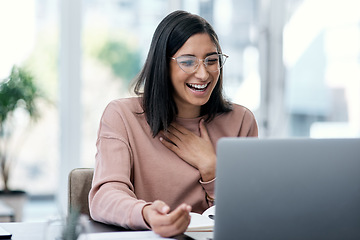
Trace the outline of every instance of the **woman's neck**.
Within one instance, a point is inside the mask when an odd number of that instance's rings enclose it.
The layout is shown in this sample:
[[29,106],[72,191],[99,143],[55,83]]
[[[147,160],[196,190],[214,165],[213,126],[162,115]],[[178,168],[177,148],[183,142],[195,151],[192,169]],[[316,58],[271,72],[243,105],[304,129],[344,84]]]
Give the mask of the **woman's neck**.
[[179,107],[178,105],[178,112],[177,117],[182,118],[188,118],[188,119],[192,118],[196,118],[200,116],[200,112],[201,108],[202,107],[198,106],[184,107],[186,106]]

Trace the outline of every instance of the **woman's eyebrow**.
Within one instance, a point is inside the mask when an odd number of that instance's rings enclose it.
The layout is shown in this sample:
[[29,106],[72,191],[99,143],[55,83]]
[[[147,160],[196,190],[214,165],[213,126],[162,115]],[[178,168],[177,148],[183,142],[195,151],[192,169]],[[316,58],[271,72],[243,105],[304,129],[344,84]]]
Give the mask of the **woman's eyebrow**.
[[[214,51],[216,52],[210,52],[205,55],[205,57],[216,54],[218,54],[218,52]],[[183,54],[181,55],[179,56],[188,56],[197,57],[193,54]]]
[[179,56],[188,56],[197,57],[193,54],[183,54],[181,55]]
[[206,56],[215,55],[213,54],[218,54],[218,52],[210,52],[212,53],[207,53]]

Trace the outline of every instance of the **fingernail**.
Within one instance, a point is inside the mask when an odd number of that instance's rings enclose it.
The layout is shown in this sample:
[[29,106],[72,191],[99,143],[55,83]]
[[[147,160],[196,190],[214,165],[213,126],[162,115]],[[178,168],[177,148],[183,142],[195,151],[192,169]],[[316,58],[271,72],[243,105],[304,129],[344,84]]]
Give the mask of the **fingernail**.
[[169,209],[169,207],[168,206],[164,206],[162,209],[163,214],[164,213],[167,213]]

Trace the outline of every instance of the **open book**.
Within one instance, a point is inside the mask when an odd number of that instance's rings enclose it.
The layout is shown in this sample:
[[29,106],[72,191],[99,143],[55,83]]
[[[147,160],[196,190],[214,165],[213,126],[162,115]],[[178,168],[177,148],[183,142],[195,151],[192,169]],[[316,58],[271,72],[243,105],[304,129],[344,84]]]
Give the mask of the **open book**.
[[191,219],[190,223],[186,231],[189,232],[194,232],[209,231],[213,231],[214,225],[215,210],[215,206],[212,206],[206,210],[201,214],[196,213],[192,212],[190,213]]

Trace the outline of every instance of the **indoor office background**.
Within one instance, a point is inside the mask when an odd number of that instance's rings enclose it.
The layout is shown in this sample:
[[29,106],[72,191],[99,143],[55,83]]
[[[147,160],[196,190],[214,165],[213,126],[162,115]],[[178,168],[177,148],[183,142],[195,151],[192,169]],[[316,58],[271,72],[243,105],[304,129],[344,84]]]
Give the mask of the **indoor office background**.
[[98,125],[102,112],[110,100],[132,95],[129,84],[144,63],[154,29],[163,17],[173,10],[182,9],[201,15],[213,25],[219,36],[223,52],[230,56],[224,68],[224,81],[226,94],[228,98],[251,109],[257,117],[261,138],[277,137],[283,138],[292,137],[335,138],[360,137],[360,2],[356,0],[82,0],[0,0],[0,80],[8,76],[13,65],[26,66],[35,76],[38,83],[51,101],[41,104],[41,119],[28,126],[28,118],[21,112],[16,112],[16,132],[13,147],[17,160],[10,182],[12,189],[24,189],[30,196],[25,208],[23,221],[42,220],[65,214],[67,174],[74,167],[94,167],[95,144]]

